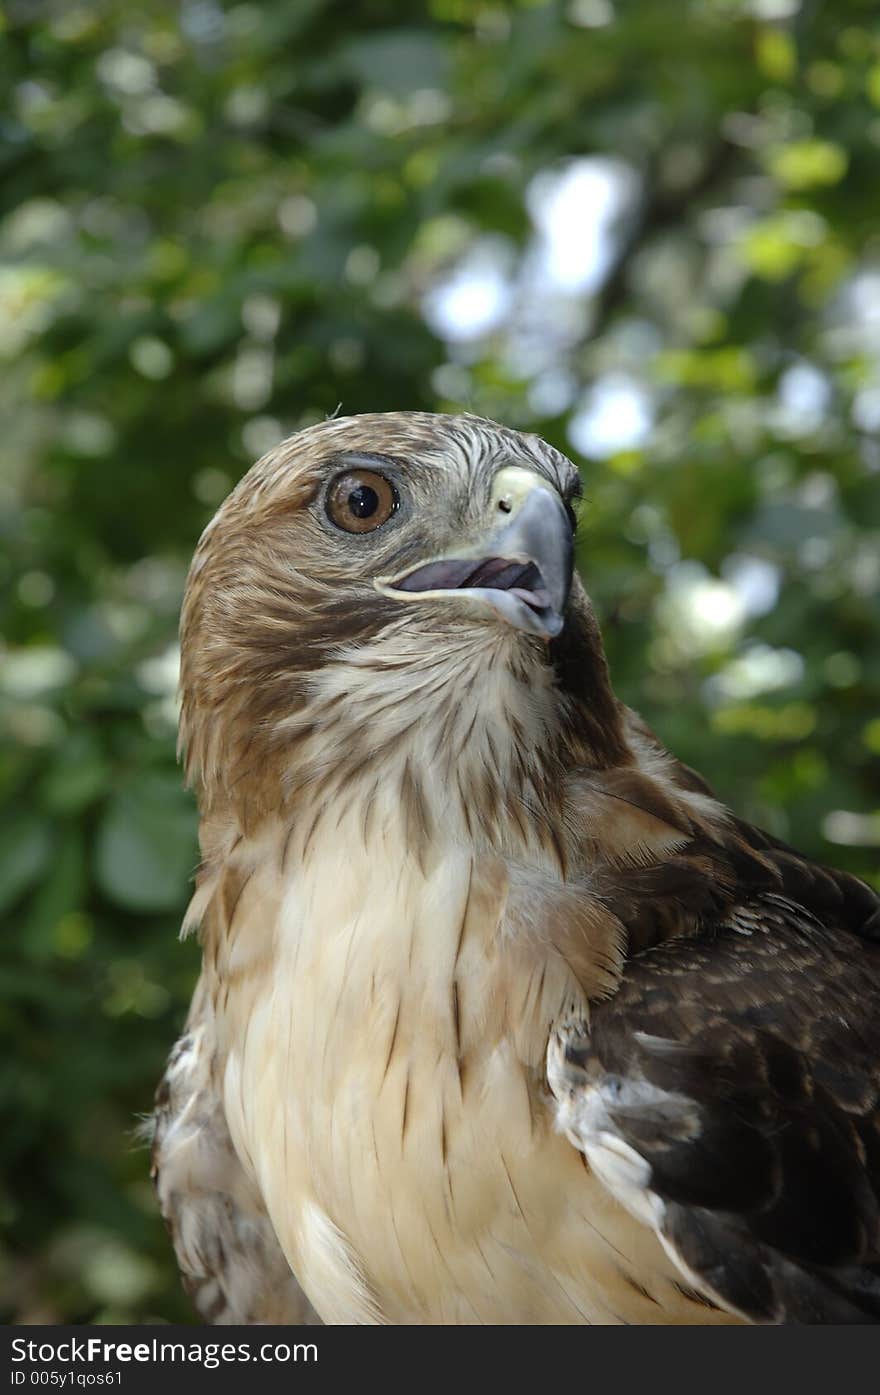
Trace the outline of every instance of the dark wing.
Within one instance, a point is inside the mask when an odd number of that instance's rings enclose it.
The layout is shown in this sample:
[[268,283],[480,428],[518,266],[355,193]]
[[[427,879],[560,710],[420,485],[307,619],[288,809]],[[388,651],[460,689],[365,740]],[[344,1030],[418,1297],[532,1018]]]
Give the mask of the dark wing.
[[861,883],[815,866],[739,824],[738,835],[752,834],[784,880],[780,890],[739,887],[714,923],[705,917],[693,937],[657,943],[629,960],[617,995],[592,1007],[590,1024],[562,1024],[551,1041],[548,1071],[562,1126],[610,1191],[657,1235],[691,1287],[706,1299],[754,1322],[880,1322],[880,956],[878,899]]
[[186,1031],[174,1047],[157,1093],[153,1125],[152,1174],[162,1214],[172,1239],[185,1288],[204,1322],[215,1324],[314,1324],[319,1321],[291,1272],[257,1192],[249,1182],[232,1145],[223,1108],[209,999],[201,982],[196,989]]

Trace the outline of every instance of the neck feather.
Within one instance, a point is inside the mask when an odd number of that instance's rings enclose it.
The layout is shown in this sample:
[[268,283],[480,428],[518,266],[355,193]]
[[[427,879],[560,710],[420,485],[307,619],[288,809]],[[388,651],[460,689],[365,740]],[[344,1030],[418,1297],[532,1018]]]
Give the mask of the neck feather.
[[204,819],[220,815],[248,834],[277,815],[317,824],[354,800],[363,808],[365,824],[388,808],[402,815],[408,848],[423,859],[440,830],[478,847],[510,852],[529,847],[550,849],[565,874],[564,797],[566,776],[574,769],[600,769],[631,764],[633,756],[624,734],[622,709],[612,692],[597,627],[586,601],[574,606],[564,640],[556,641],[549,655],[540,642],[503,627],[418,630],[401,620],[366,641],[338,645],[319,665],[295,672],[272,712],[240,677],[226,683],[222,672],[184,692],[180,741],[187,751],[187,774],[197,787]]

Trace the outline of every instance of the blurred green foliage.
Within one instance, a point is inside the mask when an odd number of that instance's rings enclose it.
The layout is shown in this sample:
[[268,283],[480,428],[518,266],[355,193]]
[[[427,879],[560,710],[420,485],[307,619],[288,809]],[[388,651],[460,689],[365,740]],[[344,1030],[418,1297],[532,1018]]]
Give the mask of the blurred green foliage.
[[[618,0],[436,0],[409,8],[386,0],[267,0],[263,3],[10,0],[2,40],[0,284],[0,568],[4,645],[0,658],[0,850],[3,1217],[2,1312],[10,1320],[83,1322],[187,1317],[134,1130],[183,1017],[198,949],[175,939],[196,857],[193,801],[182,792],[174,755],[175,625],[186,565],[202,525],[248,462],[286,433],[335,410],[468,409],[540,432],[580,461],[586,484],[580,564],[603,621],[617,688],[738,810],[815,855],[875,879],[880,828],[880,179],[880,22],[873,0]],[[596,244],[602,187],[617,199]]]

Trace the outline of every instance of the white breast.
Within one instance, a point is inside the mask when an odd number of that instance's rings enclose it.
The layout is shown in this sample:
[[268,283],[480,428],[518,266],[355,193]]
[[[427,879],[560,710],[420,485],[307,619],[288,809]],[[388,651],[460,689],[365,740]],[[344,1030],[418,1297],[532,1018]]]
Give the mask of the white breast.
[[433,848],[429,867],[401,854],[400,830],[390,812],[364,839],[364,810],[353,806],[336,827],[324,822],[288,848],[283,897],[270,893],[279,858],[265,858],[243,894],[225,972],[226,1110],[235,1147],[258,1185],[287,1259],[323,1320],[333,1322],[570,1322],[657,1321],[657,1303],[626,1282],[625,1272],[670,1274],[670,1265],[649,1232],[635,1222],[586,1171],[579,1153],[555,1130],[543,1081],[548,1026],[580,994],[562,962],[520,950],[510,936],[511,869],[450,842]]

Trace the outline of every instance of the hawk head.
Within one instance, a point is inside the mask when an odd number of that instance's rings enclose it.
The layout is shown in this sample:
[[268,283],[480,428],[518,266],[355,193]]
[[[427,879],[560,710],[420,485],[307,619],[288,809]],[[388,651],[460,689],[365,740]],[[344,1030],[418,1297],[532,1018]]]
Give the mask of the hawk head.
[[393,412],[334,419],[309,428],[285,441],[253,466],[221,507],[201,538],[190,573],[182,620],[182,743],[204,806],[233,804],[249,823],[307,787],[313,792],[381,754],[404,758],[406,743],[420,743],[419,758],[445,750],[450,771],[454,746],[470,745],[474,779],[514,777],[532,753],[548,772],[564,743],[586,746],[599,764],[621,758],[620,710],[611,692],[597,627],[573,567],[574,501],[580,494],[579,474],[569,459],[541,440],[475,417]]

